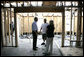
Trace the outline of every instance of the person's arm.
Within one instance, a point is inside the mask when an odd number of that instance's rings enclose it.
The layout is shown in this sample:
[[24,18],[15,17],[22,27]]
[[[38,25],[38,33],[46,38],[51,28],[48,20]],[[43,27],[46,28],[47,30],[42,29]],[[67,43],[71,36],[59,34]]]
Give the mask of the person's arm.
[[40,33],[42,29],[42,28],[41,26]]
[[40,32],[41,32],[43,24],[41,26]]
[[46,32],[47,34],[48,31],[48,27],[47,25]]

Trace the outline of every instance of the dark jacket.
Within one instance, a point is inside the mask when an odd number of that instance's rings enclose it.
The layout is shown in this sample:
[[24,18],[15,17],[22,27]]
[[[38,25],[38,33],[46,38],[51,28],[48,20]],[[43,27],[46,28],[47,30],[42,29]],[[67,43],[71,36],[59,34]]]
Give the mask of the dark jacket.
[[54,25],[48,25],[47,28],[47,33],[46,31],[47,34],[48,39],[49,38],[54,37]]

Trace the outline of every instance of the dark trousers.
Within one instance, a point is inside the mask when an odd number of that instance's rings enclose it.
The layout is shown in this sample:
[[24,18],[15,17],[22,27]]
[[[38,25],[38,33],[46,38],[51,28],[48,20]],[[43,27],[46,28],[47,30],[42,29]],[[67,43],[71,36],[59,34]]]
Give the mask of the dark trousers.
[[33,39],[33,49],[36,49],[37,43],[37,36],[36,32],[32,31]]

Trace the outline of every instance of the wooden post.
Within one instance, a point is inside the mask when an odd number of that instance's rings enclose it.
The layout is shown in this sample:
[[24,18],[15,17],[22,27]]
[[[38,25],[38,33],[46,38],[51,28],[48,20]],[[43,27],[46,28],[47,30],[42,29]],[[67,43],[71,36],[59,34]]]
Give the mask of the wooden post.
[[[82,32],[82,36],[84,36],[83,34]],[[83,44],[82,42],[82,46],[83,48]],[[83,26],[84,25],[83,23],[82,27]],[[83,37],[82,40],[84,40]],[[81,28],[83,28],[84,30],[84,27]],[[83,19],[82,20],[83,22]]]
[[[79,5],[78,9],[78,13],[77,26],[77,41],[80,41],[81,37],[81,25],[82,13],[82,6],[81,8],[82,4],[82,1],[78,2],[78,7]],[[76,42],[76,47],[80,46],[80,42]]]
[[74,18],[72,19],[74,19],[73,23],[74,21],[73,28],[73,41],[74,39],[75,28],[75,11],[74,13]]
[[1,7],[1,18],[0,23],[1,21],[0,25],[1,23],[1,36],[0,34],[1,38],[1,46],[3,46],[3,35],[2,28],[3,30],[2,25],[2,19],[3,21],[2,16],[2,12],[3,12]]
[[7,11],[8,15],[7,13],[8,21],[8,26],[9,38],[9,44],[10,42],[10,21],[9,14],[9,10]]
[[[11,26],[11,35],[12,33],[11,37],[12,45],[13,47],[13,33],[12,24]],[[11,15],[12,11],[11,13],[11,7],[10,9],[10,24],[12,21],[12,13]]]
[[24,15],[23,17],[23,36],[24,34]]
[[65,9],[62,13],[62,47],[64,47],[64,43],[65,35]]
[[70,26],[70,45],[71,47],[71,43],[72,35],[72,6],[71,8],[71,15]]
[[[23,15],[22,17],[22,21],[23,23],[24,18],[23,20]],[[23,32],[25,30],[21,29],[24,30],[22,32],[22,36],[23,34]],[[23,28],[24,25],[22,24],[23,25],[22,28]]]
[[29,19],[29,14],[27,14],[28,18],[28,27],[29,25],[28,31],[30,35],[30,30]]
[[[2,19],[3,19],[2,22],[2,26],[3,24],[2,28],[3,38],[3,46],[7,45],[6,44],[5,41],[6,43],[5,38],[5,31],[4,26],[5,28],[5,22],[4,24],[5,20],[4,19],[6,18],[3,18],[5,15],[5,8],[3,8],[3,15]],[[3,5],[3,7],[5,3],[4,1]]]
[[5,39],[5,43],[7,47],[7,39],[6,28],[6,8],[4,8],[4,27]]
[[18,45],[18,41],[17,32],[17,18],[16,13],[14,8],[14,22],[15,26],[14,24],[15,30],[15,47],[19,46]]
[[[57,33],[57,21],[56,23],[56,35]],[[56,17],[56,22],[57,20],[57,15]]]
[[[11,34],[10,36],[11,31],[10,30],[10,22],[11,16],[10,18],[11,13],[11,9],[9,12],[8,10],[8,19],[9,31],[9,44],[10,42],[10,38]],[[10,2],[10,8],[11,6],[11,0]],[[10,11],[10,15],[9,13]]]
[[2,42],[2,48],[4,45],[4,26],[3,17],[3,13],[2,15],[3,11],[3,7],[1,10],[1,20],[2,32],[2,36],[1,40]]

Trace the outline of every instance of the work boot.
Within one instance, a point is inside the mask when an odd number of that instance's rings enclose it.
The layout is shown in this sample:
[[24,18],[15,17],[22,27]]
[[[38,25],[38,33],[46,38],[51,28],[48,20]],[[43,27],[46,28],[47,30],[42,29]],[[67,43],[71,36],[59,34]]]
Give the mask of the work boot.
[[44,41],[41,45],[45,45]]

